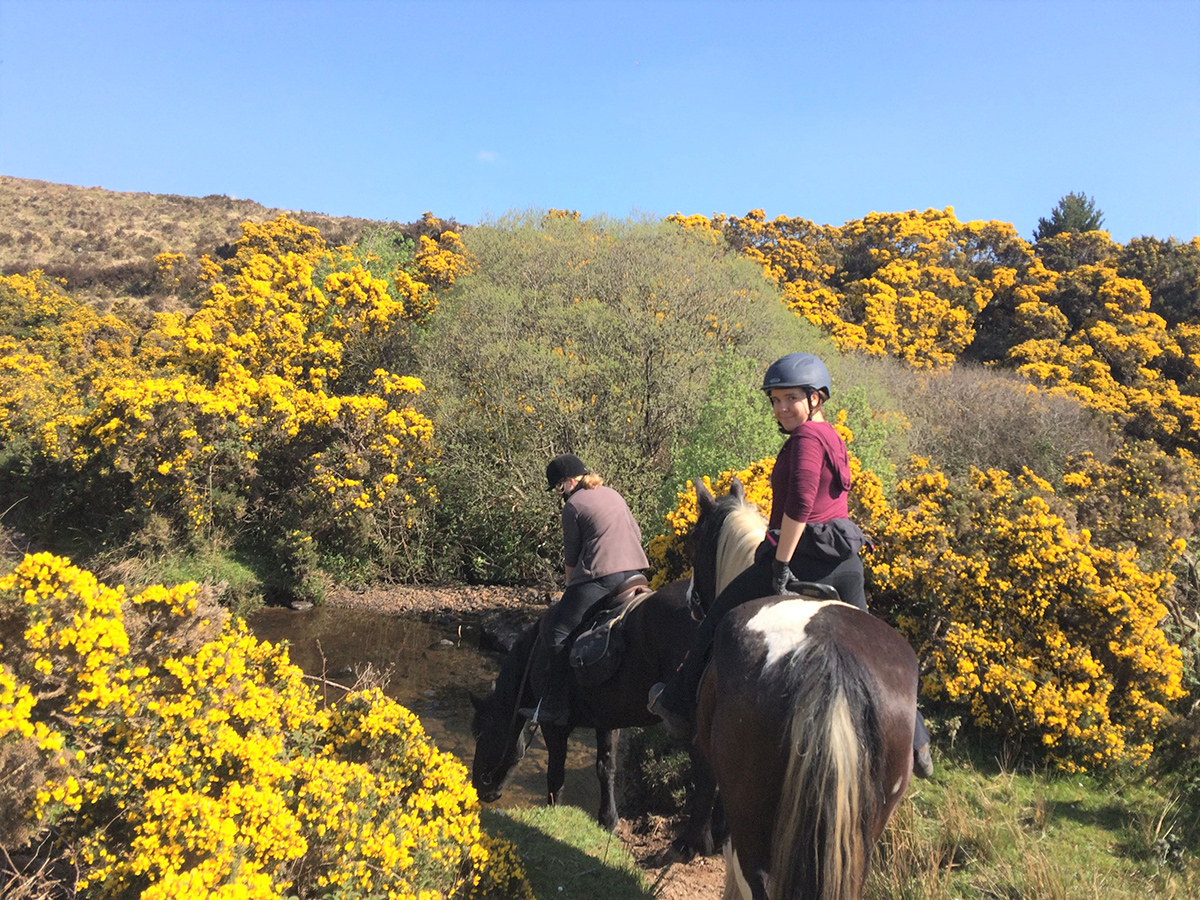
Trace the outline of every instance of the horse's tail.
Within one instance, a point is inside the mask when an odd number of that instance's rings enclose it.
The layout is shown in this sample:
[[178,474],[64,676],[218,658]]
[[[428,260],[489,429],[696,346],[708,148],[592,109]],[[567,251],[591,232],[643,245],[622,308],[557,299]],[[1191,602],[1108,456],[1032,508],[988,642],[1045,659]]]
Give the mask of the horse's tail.
[[773,836],[771,875],[768,891],[771,900],[849,900],[860,897],[871,857],[869,830],[882,801],[872,773],[879,765],[879,731],[871,693],[858,660],[831,640],[813,640],[793,655],[788,669],[794,700],[785,734],[789,742],[787,772],[782,788]]

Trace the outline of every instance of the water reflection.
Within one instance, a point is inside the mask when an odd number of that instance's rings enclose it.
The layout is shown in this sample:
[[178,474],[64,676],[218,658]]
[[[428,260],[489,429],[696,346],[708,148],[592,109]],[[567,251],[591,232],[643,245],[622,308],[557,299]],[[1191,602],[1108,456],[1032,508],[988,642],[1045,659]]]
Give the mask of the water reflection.
[[[467,693],[487,694],[499,668],[499,657],[479,651],[479,629],[473,625],[439,627],[411,619],[360,609],[320,607],[303,613],[281,608],[264,608],[247,620],[256,637],[273,642],[287,641],[292,661],[308,673],[349,687],[368,663],[391,676],[385,692],[415,713],[436,745],[460,758],[469,768],[475,747],[469,730],[473,712]],[[578,731],[571,739],[564,798],[594,815],[600,799],[594,769],[594,732]],[[547,755],[539,735],[518,767],[497,807],[521,806],[544,803]],[[331,700],[339,694],[336,688],[325,687]]]

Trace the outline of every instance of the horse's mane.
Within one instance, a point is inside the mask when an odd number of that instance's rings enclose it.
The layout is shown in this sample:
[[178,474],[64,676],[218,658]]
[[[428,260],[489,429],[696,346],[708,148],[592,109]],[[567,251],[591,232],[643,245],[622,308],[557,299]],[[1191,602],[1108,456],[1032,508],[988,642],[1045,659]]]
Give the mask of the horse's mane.
[[715,596],[719,596],[726,586],[753,563],[756,550],[765,536],[767,523],[755,505],[732,494],[727,494],[718,501],[715,514],[719,516],[715,526],[720,529],[716,555],[716,577]]

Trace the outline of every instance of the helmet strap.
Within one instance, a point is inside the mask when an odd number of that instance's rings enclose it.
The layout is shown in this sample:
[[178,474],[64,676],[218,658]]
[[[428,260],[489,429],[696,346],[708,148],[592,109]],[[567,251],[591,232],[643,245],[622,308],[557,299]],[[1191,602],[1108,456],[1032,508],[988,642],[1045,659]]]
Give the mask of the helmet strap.
[[[810,389],[806,391],[806,403],[808,407],[808,418],[811,421],[814,414],[821,411],[826,398],[824,396],[820,390],[814,390]],[[818,400],[815,405],[812,400],[813,393],[817,395]]]

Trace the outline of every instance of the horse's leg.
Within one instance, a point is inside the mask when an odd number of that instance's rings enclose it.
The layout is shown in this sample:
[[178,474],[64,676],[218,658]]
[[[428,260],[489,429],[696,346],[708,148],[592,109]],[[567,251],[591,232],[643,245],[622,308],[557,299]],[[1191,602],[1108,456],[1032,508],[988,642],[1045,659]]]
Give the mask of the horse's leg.
[[718,671],[710,669],[703,680],[698,701],[697,740],[721,793],[723,810],[729,833],[723,847],[727,870],[726,896],[754,900],[767,900],[766,882],[770,868],[770,850],[777,798],[771,789],[782,780],[769,753],[763,754],[762,749],[774,747],[779,737],[760,718],[746,718],[747,711],[754,712],[754,705],[751,697],[722,698],[724,702],[717,704]]
[[565,766],[570,729],[548,723],[542,726],[543,739],[548,753],[547,776],[547,803],[551,806],[558,805],[565,780]]
[[736,794],[739,790],[752,792],[756,797],[756,802],[743,804],[726,799],[726,809],[729,820],[730,837],[723,846],[727,869],[734,868],[742,895],[747,900],[767,900],[766,882],[770,869],[771,823],[764,818],[759,795],[760,786],[752,782],[734,783],[732,779],[727,779],[722,783],[730,786],[729,794]]
[[686,824],[683,831],[672,844],[673,849],[687,862],[697,854],[712,856],[716,847],[713,831],[713,815],[716,792],[715,778],[704,756],[694,750],[689,750],[696,789],[689,798],[686,810]]
[[735,869],[727,858],[725,870],[725,882],[722,900],[743,900]]
[[619,729],[597,729],[596,734],[597,757],[596,762],[596,771],[600,784],[601,795],[598,816],[599,823],[609,831],[614,831],[619,821],[616,798],[617,750],[620,733]]

